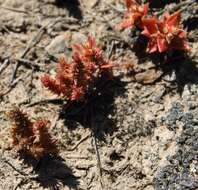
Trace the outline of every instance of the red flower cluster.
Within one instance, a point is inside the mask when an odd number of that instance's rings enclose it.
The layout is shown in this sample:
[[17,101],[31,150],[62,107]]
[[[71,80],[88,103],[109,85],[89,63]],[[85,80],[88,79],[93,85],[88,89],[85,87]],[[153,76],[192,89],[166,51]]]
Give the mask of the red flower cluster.
[[173,49],[182,50],[190,50],[190,48],[188,45],[186,37],[186,33],[180,26],[180,19],[181,15],[179,11],[178,11],[170,15],[166,13],[161,17],[163,18],[159,20],[155,17],[143,19],[142,24],[143,22],[143,29],[142,34],[147,37],[149,39],[146,52],[152,53],[156,51],[163,52]]
[[125,13],[124,18],[122,22],[119,26],[121,27],[119,28],[127,28],[131,27],[136,26],[140,28],[142,28],[142,19],[147,15],[148,11],[149,5],[148,3],[141,5],[134,0],[125,0],[126,5],[127,9],[127,12]]
[[55,155],[59,152],[56,146],[55,141],[51,136],[48,131],[48,127],[49,121],[45,120],[41,120],[41,119],[34,122],[33,122],[28,118],[27,114],[23,112],[18,108],[15,108],[7,114],[9,118],[12,122],[12,126],[11,131],[13,142],[13,146],[18,152],[22,152],[31,156],[38,160],[42,158],[44,156],[48,154],[52,154]]
[[140,5],[134,0],[126,0],[127,12],[124,19],[125,20],[121,23],[122,28],[128,28],[134,26],[134,25],[138,27],[142,30],[144,30],[140,33],[148,38],[148,43],[146,51],[149,53],[157,52],[155,51],[163,52],[174,49],[175,50],[183,50],[187,51],[191,49],[190,48],[187,42],[186,36],[186,32],[181,28],[180,22],[181,16],[180,11],[178,11],[170,15],[168,13],[164,13],[160,19],[159,19],[155,16],[148,17],[147,15],[148,11],[148,4]]
[[41,79],[44,86],[54,93],[67,99],[73,101],[83,100],[84,97],[92,82],[96,79],[102,76],[112,74],[112,67],[113,67],[112,63],[104,58],[102,50],[97,46],[95,41],[92,37],[88,37],[87,42],[83,45],[74,45],[73,50],[72,62],[67,62],[63,57],[57,65],[56,75],[55,78],[52,78],[48,75],[44,75]]

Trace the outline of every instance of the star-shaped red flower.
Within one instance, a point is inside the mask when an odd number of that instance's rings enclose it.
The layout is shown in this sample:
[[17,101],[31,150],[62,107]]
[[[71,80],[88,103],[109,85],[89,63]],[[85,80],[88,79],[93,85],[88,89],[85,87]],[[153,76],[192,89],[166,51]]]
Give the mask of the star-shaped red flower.
[[156,51],[163,52],[173,49],[182,50],[188,51],[190,48],[188,45],[186,37],[186,33],[181,27],[180,23],[180,19],[181,15],[179,11],[176,12],[170,15],[167,13],[164,14],[161,19],[157,19],[156,17],[146,18],[142,20],[143,29],[142,34],[147,37],[148,37],[149,41],[148,40],[147,50],[145,50],[149,53],[152,53]]

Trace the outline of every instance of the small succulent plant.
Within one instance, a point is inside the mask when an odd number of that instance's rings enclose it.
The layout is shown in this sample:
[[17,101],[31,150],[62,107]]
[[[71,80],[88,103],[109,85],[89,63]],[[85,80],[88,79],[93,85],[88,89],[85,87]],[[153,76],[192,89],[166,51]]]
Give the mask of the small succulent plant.
[[60,59],[57,65],[56,71],[56,75],[54,78],[46,74],[41,78],[43,85],[55,94],[61,96],[70,101],[83,101],[86,94],[91,84],[97,79],[104,76],[111,75],[112,73],[112,69],[113,65],[110,61],[104,58],[102,50],[97,46],[95,41],[92,37],[88,37],[86,44],[77,45],[73,45],[73,50],[72,61],[68,62],[65,58]]
[[52,138],[48,130],[49,121],[42,119],[37,120],[33,122],[29,119],[28,115],[22,111],[17,107],[7,113],[8,117],[12,123],[11,133],[13,141],[13,147],[17,152],[22,153],[22,152],[33,157],[34,158],[38,160],[45,156],[50,154],[55,155],[59,152],[58,151],[55,140]]
[[186,33],[182,28],[182,26],[180,22],[181,18],[181,14],[180,11],[174,12],[174,13],[170,15],[170,14],[166,12],[159,18],[158,18],[154,15],[148,15],[149,5],[148,3],[141,5],[134,0],[125,0],[125,2],[127,9],[123,20],[121,24],[120,23],[120,28],[124,29],[125,28],[131,28],[135,26],[141,30],[141,34],[148,38],[148,42],[146,50],[146,52],[151,53],[156,52],[160,52],[160,53],[169,51],[170,50],[181,50],[188,51],[191,49],[190,48],[187,41]]

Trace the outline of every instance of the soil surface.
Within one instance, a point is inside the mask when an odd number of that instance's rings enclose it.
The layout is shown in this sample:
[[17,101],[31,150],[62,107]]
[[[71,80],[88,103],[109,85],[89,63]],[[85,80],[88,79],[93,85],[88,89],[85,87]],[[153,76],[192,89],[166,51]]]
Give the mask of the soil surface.
[[[145,39],[139,38],[137,32],[129,30],[119,31],[116,27],[121,21],[124,15],[125,7],[122,0],[4,0],[0,0],[0,123],[0,190],[41,190],[45,189],[108,190],[191,190],[198,189],[198,42],[198,31],[197,27],[198,13],[198,7],[196,1],[171,0],[165,3],[150,1],[151,9],[159,13],[165,10],[172,11],[180,9],[182,13],[182,22],[188,33],[188,38],[191,50],[187,55],[175,52],[167,56],[168,61],[163,66],[159,66],[165,59],[155,55],[151,56],[144,53],[144,43]],[[96,96],[90,95],[91,99],[86,105],[75,105],[68,110],[62,100],[45,89],[40,82],[40,77],[45,73],[54,73],[57,59],[62,56],[70,56],[72,44],[83,42],[88,34],[94,36],[103,49],[107,56],[118,63],[129,63],[134,66],[130,74],[125,68],[115,71],[115,79],[104,86],[100,95]],[[15,105],[19,106],[33,118],[45,117],[51,121],[51,133],[56,137],[60,153],[59,157],[47,157],[39,162],[25,158],[21,159],[11,147],[10,128],[10,123],[6,117],[6,112]],[[92,126],[87,124],[91,117]]]

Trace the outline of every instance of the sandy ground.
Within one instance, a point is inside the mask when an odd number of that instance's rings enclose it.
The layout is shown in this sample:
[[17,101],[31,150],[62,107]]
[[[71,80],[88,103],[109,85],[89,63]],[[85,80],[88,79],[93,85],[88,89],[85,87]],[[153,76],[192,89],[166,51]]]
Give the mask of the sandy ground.
[[[175,53],[166,65],[159,68],[157,64],[161,63],[161,58],[145,55],[136,34],[128,30],[119,31],[114,28],[121,20],[123,15],[124,7],[121,0],[64,0],[0,0],[0,127],[0,190],[31,190],[36,189],[41,190],[46,189],[107,190],[184,190],[198,189],[198,48],[198,31],[196,27],[198,15],[198,8],[196,2],[178,7],[183,8],[182,19],[185,28],[188,32],[189,43],[192,49],[188,55],[182,55]],[[66,109],[62,101],[41,86],[40,77],[45,73],[54,73],[57,58],[63,55],[70,56],[72,44],[83,41],[88,34],[93,35],[105,50],[107,56],[119,63],[126,62],[133,63],[135,70],[130,75],[123,71],[116,71],[114,80],[105,86],[101,95],[87,103],[92,105],[93,111],[92,123],[95,131],[87,124],[87,118],[90,118],[89,106],[75,105],[70,109]],[[37,164],[31,160],[19,159],[16,152],[11,149],[10,124],[4,113],[11,109],[13,105],[18,105],[34,118],[44,117],[52,122],[51,132],[57,138],[60,156],[56,158],[47,157]],[[181,1],[170,1],[169,6],[151,1],[151,7],[158,12],[164,8],[168,9],[180,5]],[[63,42],[61,37],[55,38],[63,33],[67,40]],[[15,64],[19,64],[17,72],[13,75]],[[100,157],[101,164],[99,167],[96,146]],[[48,99],[55,99],[53,102]]]

